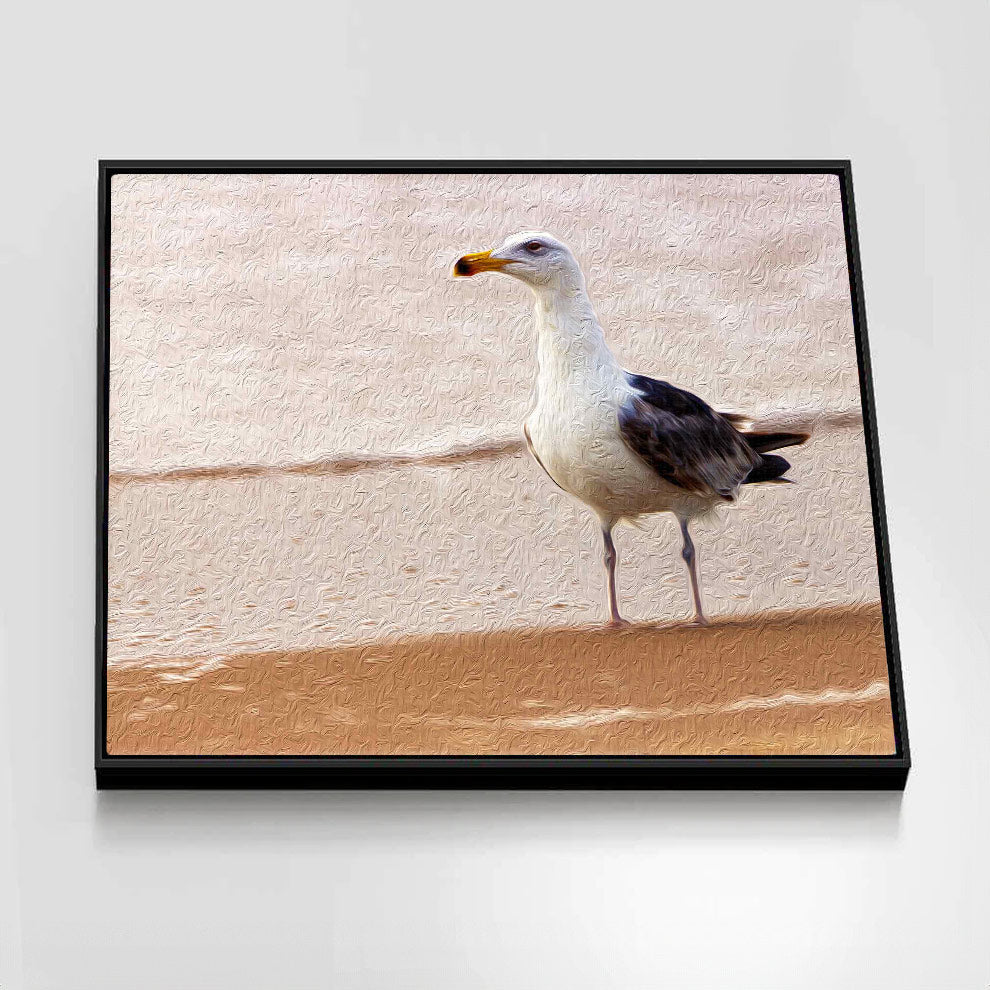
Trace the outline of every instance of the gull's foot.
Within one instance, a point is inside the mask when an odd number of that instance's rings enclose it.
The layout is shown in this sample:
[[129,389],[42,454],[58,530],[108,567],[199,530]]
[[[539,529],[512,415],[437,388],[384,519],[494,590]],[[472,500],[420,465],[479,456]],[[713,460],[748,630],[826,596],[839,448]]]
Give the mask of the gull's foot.
[[615,629],[627,628],[632,624],[621,617],[614,617],[606,624],[606,628]]
[[705,627],[710,624],[708,619],[703,615],[698,615],[688,624],[695,627]]

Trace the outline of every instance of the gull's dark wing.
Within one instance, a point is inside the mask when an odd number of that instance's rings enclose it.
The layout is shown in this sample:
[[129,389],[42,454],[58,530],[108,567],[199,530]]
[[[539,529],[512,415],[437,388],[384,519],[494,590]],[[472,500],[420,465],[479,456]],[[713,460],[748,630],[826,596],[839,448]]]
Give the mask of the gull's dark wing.
[[688,491],[716,495],[728,500],[733,498],[735,490],[761,461],[761,455],[754,451],[728,420],[695,395],[669,384],[645,376],[626,374],[634,393],[619,410],[619,426],[624,443],[665,480]]

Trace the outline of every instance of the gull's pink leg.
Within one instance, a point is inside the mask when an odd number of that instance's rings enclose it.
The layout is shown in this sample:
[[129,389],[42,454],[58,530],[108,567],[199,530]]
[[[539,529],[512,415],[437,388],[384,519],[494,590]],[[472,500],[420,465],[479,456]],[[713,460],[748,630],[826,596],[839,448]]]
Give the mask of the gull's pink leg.
[[708,625],[703,612],[697,567],[697,559],[694,545],[689,533],[687,520],[681,519],[680,524],[683,540],[682,557],[688,567],[695,608],[695,625]]
[[620,616],[617,602],[616,577],[617,554],[611,534],[611,526],[603,526],[602,531],[604,546],[604,561],[606,569],[608,596],[608,603],[610,614],[609,626],[614,627],[625,626],[629,624]]

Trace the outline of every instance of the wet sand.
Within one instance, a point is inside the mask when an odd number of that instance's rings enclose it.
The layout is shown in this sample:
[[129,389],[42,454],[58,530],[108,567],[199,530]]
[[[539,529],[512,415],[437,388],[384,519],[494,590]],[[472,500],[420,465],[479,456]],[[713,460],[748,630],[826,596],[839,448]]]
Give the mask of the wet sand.
[[315,755],[762,754],[871,755],[893,753],[894,741],[880,605],[869,605],[770,613],[718,621],[708,627],[638,625],[616,631],[593,627],[463,632],[352,646],[122,664],[109,669],[108,751],[113,755],[302,754]]
[[[477,460],[328,473],[131,483],[111,486],[108,647],[111,666],[128,662],[323,649],[441,634],[592,626],[602,620],[604,587],[600,537],[590,512],[554,487],[528,453],[510,451]],[[879,599],[862,429],[816,432],[808,444],[791,452],[793,484],[748,487],[736,503],[693,526],[709,617],[734,618],[775,610],[857,605]],[[688,586],[674,521],[663,515],[645,519],[640,527],[616,531],[623,616],[634,622],[672,622],[692,614]]]

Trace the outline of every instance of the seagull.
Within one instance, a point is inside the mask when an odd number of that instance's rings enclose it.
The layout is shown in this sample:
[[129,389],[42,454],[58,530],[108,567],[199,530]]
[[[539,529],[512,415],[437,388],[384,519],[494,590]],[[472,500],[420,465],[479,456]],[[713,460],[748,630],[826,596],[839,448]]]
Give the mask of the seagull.
[[567,245],[542,231],[527,231],[508,237],[498,249],[464,255],[454,265],[454,276],[468,277],[485,272],[503,273],[525,283],[534,294],[538,368],[533,403],[522,428],[529,451],[553,483],[594,511],[602,530],[610,627],[628,625],[620,615],[616,585],[617,554],[612,534],[617,523],[656,513],[672,513],[678,520],[697,624],[706,624],[699,581],[697,555],[689,530],[690,523],[721,505],[734,502],[742,485],[768,482],[787,483],[788,461],[770,451],[806,442],[808,433],[749,432],[745,415],[717,412],[699,397],[669,383],[623,370],[610,350],[588,294],[583,272]]

